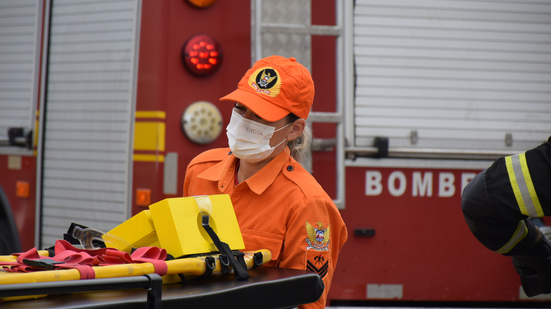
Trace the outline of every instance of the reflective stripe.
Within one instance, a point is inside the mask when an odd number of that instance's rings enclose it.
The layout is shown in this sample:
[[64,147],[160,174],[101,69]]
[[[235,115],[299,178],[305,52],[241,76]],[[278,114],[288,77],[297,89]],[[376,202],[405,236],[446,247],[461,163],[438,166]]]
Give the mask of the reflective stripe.
[[520,221],[513,235],[509,241],[503,246],[495,252],[497,252],[503,254],[507,253],[513,249],[521,240],[525,238],[528,233],[528,230],[526,225],[524,221]]
[[517,203],[522,214],[533,217],[543,217],[544,215],[542,208],[534,188],[526,161],[526,157],[524,153],[518,155],[505,157],[506,166],[510,181]]
[[519,159],[522,170],[528,191],[528,195],[536,212],[538,217],[543,217],[545,216],[533,183],[531,177],[528,167],[525,153],[519,154]]

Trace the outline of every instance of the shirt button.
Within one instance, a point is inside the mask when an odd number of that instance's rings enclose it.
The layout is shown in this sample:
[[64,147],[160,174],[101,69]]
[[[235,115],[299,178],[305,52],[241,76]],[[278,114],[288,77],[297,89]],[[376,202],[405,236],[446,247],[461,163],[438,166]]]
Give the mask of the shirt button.
[[231,151],[227,154],[230,155],[232,154],[232,151]]
[[288,166],[287,169],[289,171],[293,171],[294,167],[293,169],[293,166]]

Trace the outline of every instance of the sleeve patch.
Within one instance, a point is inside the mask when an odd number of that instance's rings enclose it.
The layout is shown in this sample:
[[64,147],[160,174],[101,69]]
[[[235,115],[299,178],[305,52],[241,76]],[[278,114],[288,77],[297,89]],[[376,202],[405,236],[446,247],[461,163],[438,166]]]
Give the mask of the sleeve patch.
[[306,267],[308,271],[314,272],[318,274],[322,279],[327,275],[329,268],[329,251],[325,251],[321,252],[316,250],[307,250],[306,252],[307,260]]

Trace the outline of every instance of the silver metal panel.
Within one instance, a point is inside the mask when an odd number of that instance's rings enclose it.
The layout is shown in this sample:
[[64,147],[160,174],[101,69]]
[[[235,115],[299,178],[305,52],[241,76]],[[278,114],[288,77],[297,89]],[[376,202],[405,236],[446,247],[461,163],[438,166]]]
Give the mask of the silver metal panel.
[[[357,0],[354,11],[354,52],[356,68],[356,86],[354,108],[355,127],[352,148],[372,147],[375,136],[389,137],[390,148],[422,153],[429,149],[440,150],[444,153],[451,150],[475,152],[492,150],[513,153],[533,147],[546,140],[551,132],[551,87],[551,3],[540,1],[446,1],[424,0],[415,1],[397,0]],[[507,136],[512,136],[512,144],[507,143]],[[417,134],[417,139],[412,139],[411,134]]]
[[165,159],[164,165],[163,188],[163,194],[177,194],[178,174],[178,153],[171,152],[166,154]]
[[8,141],[7,132],[9,127],[23,127],[26,131],[34,129],[35,112],[37,101],[37,78],[39,62],[40,32],[42,25],[42,0],[1,0],[0,5],[0,142]]
[[294,57],[309,70],[311,70],[311,6],[310,0],[279,0],[275,1],[256,1],[258,9],[257,28],[259,38],[255,43],[260,53],[255,60],[272,55],[278,55],[286,57]]
[[290,24],[311,25],[311,5],[310,0],[277,0],[275,1],[262,1],[262,9],[263,23],[284,24]]
[[91,1],[57,0],[51,4],[51,20],[47,88],[45,107],[45,125],[43,154],[42,211],[41,242],[42,246],[52,245],[55,240],[60,238],[73,221],[107,232],[128,218],[131,164],[135,74],[140,2],[135,0]]
[[311,35],[286,34],[264,33],[263,36],[263,40],[262,57],[265,57],[273,55],[279,55],[285,57],[293,57],[311,71]]

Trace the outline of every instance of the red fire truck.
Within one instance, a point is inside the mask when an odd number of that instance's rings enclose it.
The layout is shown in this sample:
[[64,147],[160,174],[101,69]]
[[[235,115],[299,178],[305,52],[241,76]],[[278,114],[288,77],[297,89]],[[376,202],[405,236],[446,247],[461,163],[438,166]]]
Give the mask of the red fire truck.
[[309,122],[315,137],[310,158],[303,163],[333,198],[349,228],[349,239],[341,253],[329,296],[331,305],[475,302],[549,304],[548,294],[527,300],[510,260],[484,248],[470,233],[461,214],[461,191],[471,178],[500,156],[522,152],[545,141],[551,131],[551,22],[551,4],[544,0],[502,0],[482,1],[460,0],[315,0],[108,0],[8,0],[0,2],[0,243],[2,253],[52,245],[73,221],[107,231],[158,200],[182,195],[182,184],[187,164],[196,155],[208,149],[228,146],[224,132],[232,106],[217,100],[234,89],[242,75],[257,59],[274,54],[296,58],[311,71],[317,91]]

